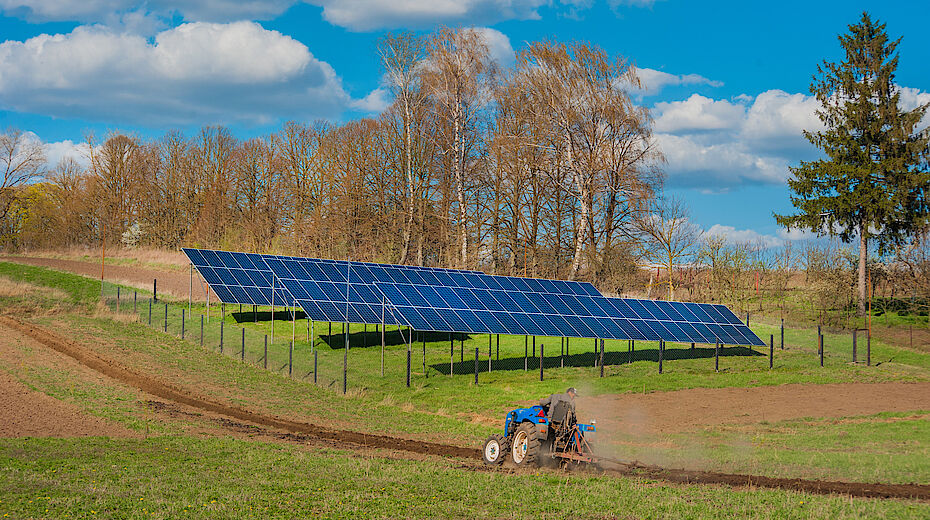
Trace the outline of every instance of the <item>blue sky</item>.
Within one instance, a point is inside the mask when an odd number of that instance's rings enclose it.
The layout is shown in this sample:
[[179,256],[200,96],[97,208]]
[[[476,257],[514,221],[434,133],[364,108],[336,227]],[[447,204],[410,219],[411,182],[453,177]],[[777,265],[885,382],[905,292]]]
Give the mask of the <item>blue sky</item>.
[[701,2],[678,0],[270,0],[193,2],[182,0],[0,0],[0,125],[30,131],[47,144],[50,161],[74,153],[88,131],[101,136],[114,129],[150,139],[176,128],[189,135],[205,124],[226,124],[241,138],[273,132],[287,119],[344,121],[377,113],[389,100],[380,82],[381,70],[374,51],[376,40],[387,31],[412,30],[428,32],[442,25],[483,28],[495,56],[505,63],[530,40],[587,41],[635,62],[648,88],[636,100],[654,111],[656,137],[666,156],[666,190],[688,201],[695,221],[705,229],[728,233],[733,240],[760,239],[775,245],[793,237],[778,229],[770,213],[791,211],[786,184],[787,166],[816,156],[799,131],[818,128],[808,86],[820,60],[842,58],[836,37],[865,10],[887,24],[892,37],[903,36],[897,82],[903,88],[902,105],[930,102],[930,47],[925,38],[930,3],[914,1]]

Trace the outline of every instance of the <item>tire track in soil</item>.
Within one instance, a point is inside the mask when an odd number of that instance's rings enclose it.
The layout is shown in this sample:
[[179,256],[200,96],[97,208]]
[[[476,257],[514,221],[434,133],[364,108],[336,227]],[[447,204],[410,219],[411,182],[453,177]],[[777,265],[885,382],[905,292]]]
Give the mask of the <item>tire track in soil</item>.
[[[216,420],[218,424],[228,429],[266,434],[285,441],[304,442],[309,438],[352,444],[363,447],[403,451],[416,454],[473,459],[480,459],[479,449],[343,430],[337,430],[255,412],[216,401],[132,370],[111,359],[105,358],[78,343],[63,338],[40,327],[9,316],[0,316],[0,323],[20,332],[46,346],[71,357],[94,370],[157,397],[229,418]],[[855,497],[930,500],[930,484],[893,484],[811,480],[664,468],[625,461],[606,460],[601,463],[601,470],[608,475],[647,478],[682,484],[712,484],[739,487],[773,488],[817,494],[839,494]],[[461,469],[476,471],[494,471],[494,469],[462,465]],[[281,430],[289,433],[270,431],[265,428]],[[153,408],[160,408],[150,403]]]

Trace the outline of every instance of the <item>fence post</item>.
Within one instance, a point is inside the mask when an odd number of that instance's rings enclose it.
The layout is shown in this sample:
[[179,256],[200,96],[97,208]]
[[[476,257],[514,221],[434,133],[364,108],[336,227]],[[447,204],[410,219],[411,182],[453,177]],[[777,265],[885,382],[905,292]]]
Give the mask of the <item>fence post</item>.
[[205,315],[201,314],[200,327],[200,346],[203,347],[204,343],[204,316]]
[[474,382],[476,386],[478,384],[479,358],[479,350],[477,346],[475,347],[474,368]]
[[133,306],[133,313],[136,314],[137,314],[137,291],[134,291]]
[[317,381],[318,359],[318,352],[315,348],[313,351],[314,355],[314,368],[313,372],[314,374],[314,378],[313,380],[316,385]]
[[460,339],[460,362],[464,364],[464,339],[465,335],[463,333]]
[[746,326],[749,327],[750,317],[750,313],[748,310],[746,313]]
[[292,377],[293,369],[293,342],[289,342],[289,354],[288,373],[289,377]]
[[857,363],[857,329],[853,329],[852,334],[852,359],[853,363]]
[[564,345],[564,337],[560,339],[560,368],[564,368],[564,356],[565,352]]
[[426,334],[425,331],[422,335],[422,365],[424,373],[425,378],[428,378],[428,372],[426,364]]
[[539,364],[540,372],[540,381],[544,381],[544,344],[541,343],[540,346]]
[[406,385],[409,389],[410,386],[411,372],[411,351],[408,347],[406,354]]
[[185,339],[186,325],[186,314],[185,316],[186,309],[182,309],[181,331],[181,340]]
[[489,339],[488,346],[489,355],[488,364],[488,372],[490,373],[492,370],[492,336],[489,332],[488,341]]
[[659,341],[658,354],[658,368],[659,374],[663,374],[663,362],[664,344],[664,340],[660,339]]
[[117,295],[116,302],[116,312],[119,313],[120,309],[120,288],[117,284],[116,289],[118,290],[116,291]]
[[528,369],[528,336],[525,336],[525,342],[524,363],[524,370],[527,371]]
[[244,361],[245,353],[245,330],[243,327],[241,330],[241,361]]
[[599,358],[600,370],[600,377],[604,377],[604,339],[600,339],[600,354]]
[[720,345],[719,338],[714,338],[716,339],[715,346],[715,372],[719,372],[719,357]]
[[168,304],[166,301],[165,306],[165,315],[164,328],[164,332],[167,332],[168,326]]
[[565,340],[565,349],[566,355],[570,355],[570,337],[566,337]]
[[870,329],[867,335],[867,366],[871,366],[870,358],[871,360],[870,353],[871,333]]
[[157,298],[157,279],[153,279],[153,299],[156,303],[158,301]]
[[820,362],[820,366],[823,367],[824,365],[824,339],[822,335],[818,335],[818,347]]
[[263,364],[263,368],[267,370],[268,362],[268,336],[266,333],[264,336],[264,347]]
[[344,396],[347,392],[347,367],[348,345],[348,336],[346,336],[346,346],[344,350],[343,376],[343,382],[342,389]]
[[785,346],[784,339],[784,318],[781,318],[780,333],[780,346],[781,350],[784,350]]
[[635,340],[630,340],[630,352],[631,356],[630,359],[630,363],[634,362],[635,354]]
[[770,334],[770,342],[769,363],[769,368],[772,369],[773,367],[774,342],[774,334]]
[[454,366],[454,338],[453,333],[450,332],[450,373],[449,372],[450,378],[453,374]]
[[496,333],[496,358],[499,362],[500,356],[500,343],[499,338],[500,340],[500,335]]
[[224,322],[221,321],[220,326],[220,340],[219,345],[220,349],[220,353],[223,353],[224,333]]

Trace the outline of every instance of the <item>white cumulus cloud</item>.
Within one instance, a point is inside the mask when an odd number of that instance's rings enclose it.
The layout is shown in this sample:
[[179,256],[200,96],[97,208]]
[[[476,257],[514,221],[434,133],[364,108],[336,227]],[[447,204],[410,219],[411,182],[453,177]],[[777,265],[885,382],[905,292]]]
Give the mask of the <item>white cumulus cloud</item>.
[[366,31],[381,28],[397,27],[416,28],[432,27],[437,24],[460,25],[486,25],[505,20],[514,19],[523,20],[540,18],[538,8],[549,3],[545,0],[308,0],[309,3],[323,7],[323,17],[330,23],[356,31]]
[[691,74],[677,75],[649,68],[637,68],[637,74],[642,84],[642,88],[634,92],[639,95],[654,95],[658,93],[667,86],[696,85],[707,85],[713,87],[719,87],[723,86],[723,82],[712,80],[697,74]]
[[749,244],[761,244],[764,248],[779,247],[785,243],[785,239],[780,237],[760,233],[751,229],[737,229],[731,226],[715,224],[703,233],[703,236],[707,238],[716,237],[723,238],[727,243],[734,244],[748,243]]
[[0,107],[58,117],[142,124],[227,123],[237,121],[265,122],[280,117],[336,117],[351,101],[331,65],[314,58],[304,44],[276,31],[267,30],[252,21],[221,24],[194,22],[159,32],[152,40],[98,26],[80,26],[68,34],[40,35],[24,41],[6,41],[0,45]]

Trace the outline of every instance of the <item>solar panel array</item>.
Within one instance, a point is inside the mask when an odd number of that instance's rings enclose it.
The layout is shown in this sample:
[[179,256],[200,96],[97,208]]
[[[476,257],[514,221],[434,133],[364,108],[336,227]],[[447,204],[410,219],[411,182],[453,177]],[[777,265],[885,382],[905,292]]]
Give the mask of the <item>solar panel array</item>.
[[[272,291],[274,276],[263,260],[262,255],[249,253],[218,251],[184,248],[182,249],[222,303],[268,305],[272,305]],[[279,288],[274,295],[275,303],[280,304],[283,299]]]
[[221,301],[228,303],[271,305],[274,286],[274,304],[283,305],[298,304],[313,320],[339,322],[406,325],[416,330],[641,340],[749,345],[764,346],[763,342],[724,305],[613,298],[605,298],[590,283],[487,275],[482,272],[432,268],[192,249],[184,248],[185,252]]
[[[379,281],[401,283],[438,284],[451,278],[451,274],[473,276],[474,272],[459,273],[449,269],[354,262],[272,256],[265,256],[265,263],[287,289],[293,300],[313,319],[325,321],[347,321],[353,323],[381,323],[385,296],[373,285]],[[384,312],[385,323],[399,324],[390,313]]]
[[647,340],[663,340],[675,342],[714,343],[718,341],[728,344],[763,345],[762,341],[725,307],[717,305],[645,300],[633,300],[584,295],[472,289],[461,287],[435,287],[377,282],[376,285],[396,308],[399,322],[418,330],[558,336],[590,338]]

